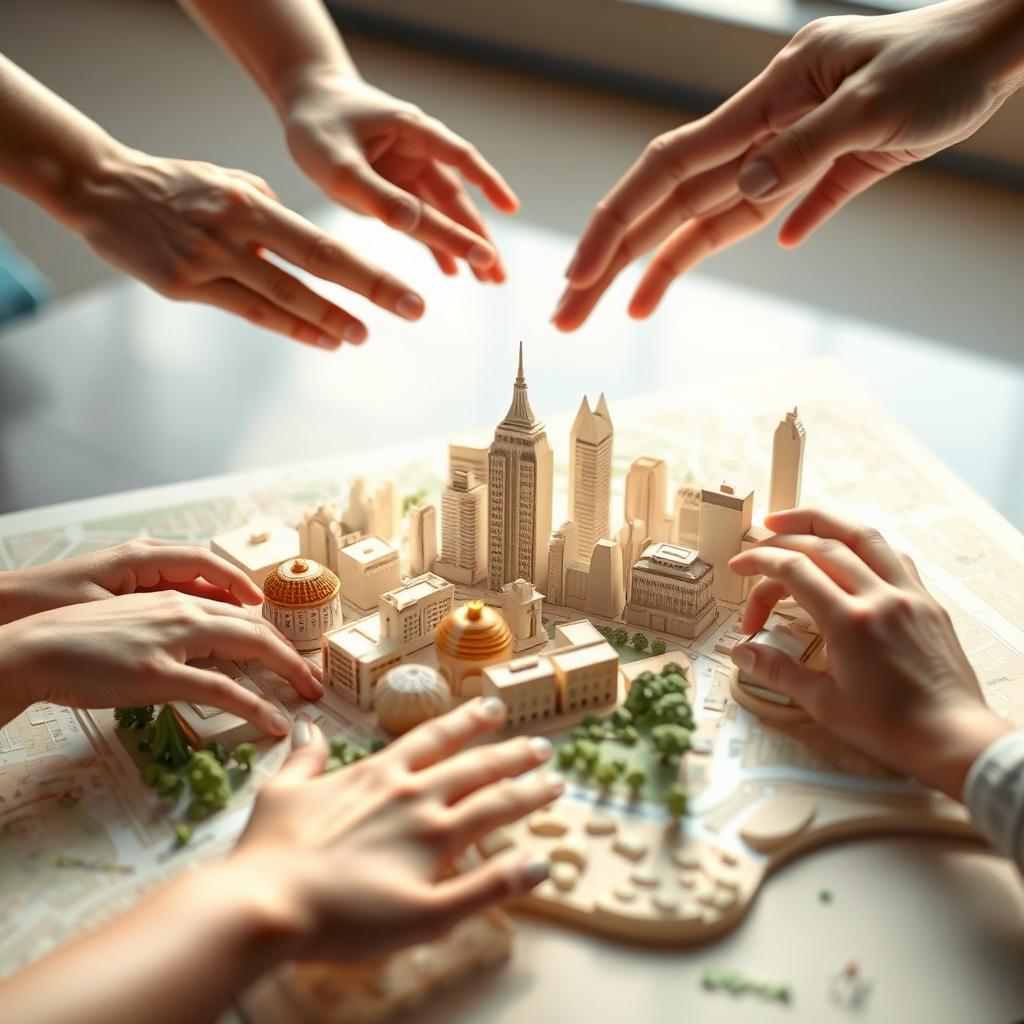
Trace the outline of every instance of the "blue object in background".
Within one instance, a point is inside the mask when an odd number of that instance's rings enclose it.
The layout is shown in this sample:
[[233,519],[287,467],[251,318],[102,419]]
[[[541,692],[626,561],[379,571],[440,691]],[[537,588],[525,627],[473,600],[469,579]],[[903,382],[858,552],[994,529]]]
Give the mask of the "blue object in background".
[[51,282],[24,256],[20,253],[6,236],[0,232],[0,325],[8,323],[18,317],[36,310],[51,298],[53,290]]

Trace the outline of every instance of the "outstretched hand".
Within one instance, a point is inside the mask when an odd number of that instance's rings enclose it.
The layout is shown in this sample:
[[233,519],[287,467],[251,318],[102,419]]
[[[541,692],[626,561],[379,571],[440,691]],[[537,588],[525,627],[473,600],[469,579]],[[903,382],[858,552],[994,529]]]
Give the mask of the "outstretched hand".
[[987,707],[974,672],[956,636],[949,614],[926,590],[910,557],[895,552],[877,531],[817,510],[801,509],[770,514],[764,522],[776,535],[732,558],[728,567],[740,576],[764,576],[753,588],[747,601],[741,629],[749,635],[762,628],[778,601],[791,596],[812,617],[827,644],[828,673],[813,671],[773,648],[748,642],[734,648],[732,658],[746,676],[794,699],[821,725],[888,766],[910,774],[960,800],[967,770],[988,744],[1011,728]]
[[623,267],[656,250],[630,301],[629,315],[642,319],[654,312],[671,283],[712,254],[765,227],[795,196],[804,195],[783,223],[779,238],[782,246],[797,246],[852,198],[886,176],[970,136],[993,115],[1022,80],[1003,51],[1004,22],[1014,14],[1003,0],[953,0],[929,8],[885,16],[824,18],[798,32],[760,75],[709,115],[653,139],[630,170],[597,205],[567,270],[568,286],[552,318],[556,326],[570,332],[582,324]]
[[444,274],[455,275],[458,260],[465,260],[480,281],[503,282],[507,275],[490,234],[459,176],[476,185],[495,208],[509,214],[518,208],[518,199],[499,173],[473,146],[439,121],[414,106],[349,75],[315,70],[291,96],[284,118],[287,142],[296,161],[329,197],[361,213],[370,215],[426,244]]

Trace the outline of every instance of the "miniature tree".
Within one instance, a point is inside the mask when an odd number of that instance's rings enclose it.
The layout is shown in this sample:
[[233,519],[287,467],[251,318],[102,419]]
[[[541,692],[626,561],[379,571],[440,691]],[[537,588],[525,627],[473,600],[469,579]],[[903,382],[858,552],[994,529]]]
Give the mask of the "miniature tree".
[[659,638],[657,638],[651,641],[650,650],[652,655],[657,656],[664,654],[667,650],[667,646],[665,641]]
[[665,671],[662,676],[663,685],[669,690],[675,692],[684,692],[686,688],[686,677],[682,673],[666,672]]
[[571,768],[575,764],[577,757],[576,745],[571,743],[567,743],[560,745],[557,749],[557,762],[559,767],[565,769]]
[[603,626],[598,628],[598,632],[609,642],[613,642],[614,628],[610,626]]
[[233,758],[241,770],[247,772],[251,771],[257,752],[255,745],[250,742],[243,742],[237,745],[233,753]]
[[619,771],[617,767],[613,762],[604,761],[596,764],[593,771],[593,779],[604,789],[610,788],[619,777]]
[[589,730],[585,727],[580,725],[573,728],[570,732],[570,737],[574,740],[585,739],[589,739]]
[[158,796],[162,799],[171,801],[175,801],[180,797],[184,790],[184,781],[181,776],[173,772],[161,772],[156,781],[155,786]]
[[659,698],[655,701],[652,710],[655,719],[659,724],[666,723],[673,723],[685,726],[687,720],[692,720],[692,710],[688,700],[682,693],[670,692]]
[[626,725],[631,724],[633,720],[633,716],[628,707],[621,706],[614,709],[610,715],[610,719],[613,726],[620,729]]
[[690,731],[676,724],[667,723],[655,726],[651,732],[651,738],[655,749],[660,755],[663,763],[667,762],[671,757],[680,755],[690,748]]
[[155,705],[136,707],[123,707],[114,709],[114,718],[117,725],[123,729],[143,730],[153,722],[155,715]]
[[630,643],[637,652],[642,652],[647,649],[649,642],[648,636],[636,631],[630,639]]
[[662,671],[663,674],[668,675],[672,674],[685,675],[684,670],[681,665],[675,662],[670,662],[663,666]]
[[170,705],[164,705],[156,718],[152,748],[153,756],[156,761],[173,768],[182,767],[188,763],[191,751],[186,737]]
[[582,720],[581,724],[585,727],[589,728],[595,725],[601,725],[601,719],[599,715],[595,713],[588,713]]
[[211,814],[226,807],[231,795],[231,790],[225,769],[209,751],[200,751],[193,754],[188,762],[186,774],[193,798],[188,810],[189,817],[195,820],[206,818]]
[[582,739],[575,742],[575,747],[578,765],[591,766],[597,761],[599,754],[599,749],[597,744],[590,740]]
[[638,796],[640,792],[647,783],[647,772],[640,768],[635,768],[626,774],[625,778],[625,782],[634,797]]
[[628,746],[633,746],[639,741],[639,733],[636,727],[632,725],[626,725],[617,733],[617,739],[624,744]]
[[222,741],[214,740],[207,745],[205,749],[214,756],[217,761],[222,765],[226,765],[230,756],[226,746]]
[[688,805],[687,795],[680,784],[674,784],[667,791],[665,795],[665,806],[671,816],[677,819],[683,816],[687,813]]
[[622,627],[616,627],[613,632],[613,638],[616,646],[623,646],[627,643],[629,636],[628,631]]
[[590,739],[599,742],[605,739],[606,734],[605,727],[599,723],[589,726],[587,731]]
[[328,743],[330,756],[340,759],[343,758],[348,749],[348,742],[341,736],[336,735],[329,738]]
[[186,824],[181,823],[175,826],[174,830],[175,836],[175,846],[182,847],[186,845],[191,841],[192,835],[192,829]]

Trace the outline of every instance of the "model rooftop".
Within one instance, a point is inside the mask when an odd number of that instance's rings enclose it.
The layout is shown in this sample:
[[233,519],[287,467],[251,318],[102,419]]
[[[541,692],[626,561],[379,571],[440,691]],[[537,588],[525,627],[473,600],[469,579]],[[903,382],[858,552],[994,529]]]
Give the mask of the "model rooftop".
[[451,587],[451,583],[432,573],[426,573],[404,586],[387,592],[381,595],[380,601],[388,603],[400,611],[440,591]]
[[360,564],[367,565],[397,556],[396,548],[378,536],[368,536],[357,541],[343,549],[343,554],[347,557]]
[[660,542],[648,546],[634,566],[634,570],[645,570],[662,575],[693,581],[699,580],[711,570],[710,564],[700,559],[696,551],[673,544]]

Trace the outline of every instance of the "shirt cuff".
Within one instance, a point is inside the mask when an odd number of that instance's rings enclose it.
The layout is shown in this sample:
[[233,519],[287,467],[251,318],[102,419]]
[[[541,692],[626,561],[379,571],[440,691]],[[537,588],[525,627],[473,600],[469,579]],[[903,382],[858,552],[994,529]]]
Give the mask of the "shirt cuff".
[[966,777],[963,798],[975,825],[1001,854],[1014,858],[1019,869],[1024,870],[1024,729],[1001,736],[991,743],[974,762]]

